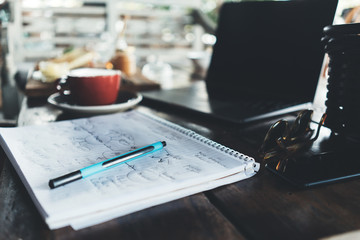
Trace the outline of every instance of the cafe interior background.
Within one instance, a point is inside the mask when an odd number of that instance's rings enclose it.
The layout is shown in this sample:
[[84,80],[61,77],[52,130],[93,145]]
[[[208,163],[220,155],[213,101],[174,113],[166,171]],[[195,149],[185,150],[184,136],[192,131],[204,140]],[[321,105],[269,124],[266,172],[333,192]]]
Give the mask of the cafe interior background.
[[[116,58],[118,53],[126,54],[126,59],[130,62],[127,69],[122,70],[128,74],[138,74],[157,83],[163,88],[174,88],[184,86],[190,81],[203,80],[211,55],[211,49],[216,40],[214,33],[218,10],[224,0],[61,0],[0,0],[1,41],[0,50],[1,54],[0,65],[1,71],[0,126],[15,126],[24,93],[24,89],[30,74],[34,74],[34,69],[41,74],[40,81],[51,82],[60,74],[70,68],[92,65],[96,67],[113,68],[118,68]],[[360,11],[356,11],[360,5],[360,0],[339,0],[335,23],[356,22],[360,21]],[[72,52],[76,61],[72,61],[72,66],[64,65],[52,60],[62,58]]]

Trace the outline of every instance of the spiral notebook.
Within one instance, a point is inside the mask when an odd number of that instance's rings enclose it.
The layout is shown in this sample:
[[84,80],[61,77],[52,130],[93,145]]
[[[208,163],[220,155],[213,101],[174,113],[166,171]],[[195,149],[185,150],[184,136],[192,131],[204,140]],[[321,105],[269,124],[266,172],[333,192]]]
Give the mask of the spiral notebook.
[[[157,205],[254,176],[259,168],[259,164],[252,158],[206,138],[190,130],[155,116],[135,110],[127,112],[51,123],[44,125],[13,128],[0,128],[1,144],[42,216],[51,230],[70,225],[75,229],[79,229],[103,222]],[[167,146],[159,151],[86,178],[51,190],[48,185],[49,179],[71,172],[140,147],[145,146],[158,141],[167,141]]]

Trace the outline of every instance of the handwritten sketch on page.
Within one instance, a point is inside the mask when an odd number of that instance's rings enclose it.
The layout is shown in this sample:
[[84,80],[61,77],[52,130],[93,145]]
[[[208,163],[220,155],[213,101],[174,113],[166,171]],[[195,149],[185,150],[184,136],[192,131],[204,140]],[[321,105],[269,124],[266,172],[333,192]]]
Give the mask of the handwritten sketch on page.
[[[242,157],[237,154],[229,154],[223,149],[214,146],[208,141],[200,141],[199,136],[195,137],[184,129],[174,128],[172,124],[134,110],[130,112],[52,123],[46,125],[23,127],[8,129],[0,129],[2,144],[17,171],[50,228],[58,228],[81,220],[95,212],[107,211],[139,201],[149,200],[145,205],[152,206],[151,199],[173,191],[189,188],[195,185],[232,175],[238,173],[246,173],[241,179],[253,176],[259,167],[252,158]],[[168,145],[164,149],[106,171],[55,189],[50,190],[48,183],[50,179],[147,145],[157,141],[166,141]],[[118,214],[125,213],[130,210],[124,208]]]

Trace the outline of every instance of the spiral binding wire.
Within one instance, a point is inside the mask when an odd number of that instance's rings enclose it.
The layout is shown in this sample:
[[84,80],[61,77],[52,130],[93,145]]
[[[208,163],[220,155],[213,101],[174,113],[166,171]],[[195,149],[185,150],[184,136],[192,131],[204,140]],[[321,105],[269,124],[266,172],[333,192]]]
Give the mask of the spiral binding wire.
[[327,117],[325,124],[335,133],[353,137],[360,138],[360,96],[359,98],[360,89],[360,24],[348,24],[328,26],[324,28],[324,36],[322,40],[325,45],[325,52],[329,55],[328,74],[328,78],[326,108]]
[[178,125],[155,116],[149,115],[145,113],[140,113],[144,116],[150,119],[154,120],[158,122],[187,136],[194,139],[195,140],[212,147],[231,156],[247,162],[250,161],[255,162],[255,159],[244,154],[234,150],[216,142],[201,135],[191,130],[182,127]]

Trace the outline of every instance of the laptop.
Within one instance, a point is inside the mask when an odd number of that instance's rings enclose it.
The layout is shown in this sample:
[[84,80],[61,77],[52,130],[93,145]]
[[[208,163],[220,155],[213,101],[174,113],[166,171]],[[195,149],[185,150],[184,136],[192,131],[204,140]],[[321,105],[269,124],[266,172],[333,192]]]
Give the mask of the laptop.
[[144,99],[148,102],[165,104],[209,115],[232,122],[243,123],[292,112],[311,107],[315,94],[324,59],[324,53],[321,41],[323,27],[332,24],[337,5],[337,0],[300,0],[296,1],[225,2],[220,9],[216,35],[217,40],[213,48],[212,56],[205,80],[197,82],[187,88],[143,92]]

